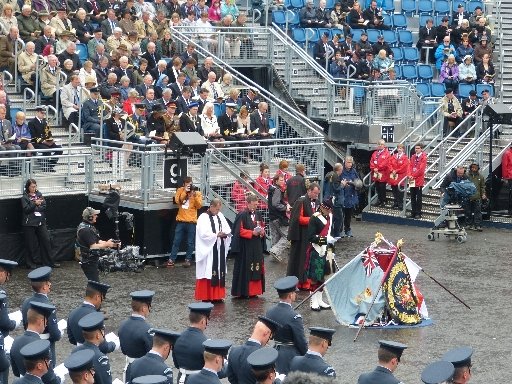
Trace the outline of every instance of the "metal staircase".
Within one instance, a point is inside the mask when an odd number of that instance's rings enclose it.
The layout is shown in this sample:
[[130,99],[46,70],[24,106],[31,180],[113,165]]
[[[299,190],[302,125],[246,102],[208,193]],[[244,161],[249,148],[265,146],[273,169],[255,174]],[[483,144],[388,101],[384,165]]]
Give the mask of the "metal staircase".
[[507,0],[508,1],[499,1],[496,5],[495,10],[496,20],[498,24],[497,33],[497,52],[499,55],[499,61],[496,65],[499,78],[499,90],[500,98],[503,102],[508,104],[512,103],[512,23],[510,22],[512,19],[512,2]]

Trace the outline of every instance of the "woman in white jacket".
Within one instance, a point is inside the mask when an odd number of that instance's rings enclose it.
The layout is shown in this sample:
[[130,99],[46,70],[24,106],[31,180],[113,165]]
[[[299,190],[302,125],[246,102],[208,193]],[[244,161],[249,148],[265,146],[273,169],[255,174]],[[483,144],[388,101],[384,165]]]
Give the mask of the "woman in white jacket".
[[459,77],[460,83],[474,84],[476,80],[476,69],[474,64],[471,55],[466,55],[463,60],[461,64],[459,64]]

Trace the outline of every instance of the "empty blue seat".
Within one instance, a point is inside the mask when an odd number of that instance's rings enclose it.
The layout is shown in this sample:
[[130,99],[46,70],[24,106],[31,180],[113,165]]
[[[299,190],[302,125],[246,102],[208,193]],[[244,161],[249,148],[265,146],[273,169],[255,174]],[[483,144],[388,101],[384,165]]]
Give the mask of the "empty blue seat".
[[480,97],[483,90],[488,90],[491,97],[494,97],[494,87],[488,84],[477,84],[476,87],[476,91],[478,96]]
[[384,0],[382,5],[382,9],[386,12],[390,14],[394,13],[395,9],[394,2],[393,0]]
[[450,12],[450,5],[449,1],[445,0],[436,0],[434,6],[434,10],[435,14],[440,15],[448,15]]
[[318,34],[320,38],[324,33],[327,33],[328,35],[328,39],[330,40],[332,39],[331,30],[332,29],[326,28],[318,28]]
[[407,17],[403,14],[398,14],[394,13],[392,18],[393,20],[393,27],[396,29],[406,29],[407,27]]
[[290,0],[291,7],[297,9],[302,9],[304,6],[304,0]]
[[419,53],[417,48],[415,47],[404,47],[402,48],[403,52],[403,59],[409,63],[411,63],[416,64],[419,60]]
[[306,37],[308,42],[312,44],[317,43],[320,38],[320,36],[318,32],[318,29],[314,28],[306,28],[305,31]]
[[401,9],[402,13],[406,14],[407,16],[411,16],[416,13],[416,1],[414,0],[401,0]]
[[272,21],[281,28],[282,28],[285,26],[286,22],[286,15],[284,11],[278,10],[276,10],[272,12]]
[[406,80],[410,81],[411,82],[415,82],[418,77],[417,68],[415,65],[409,64],[405,64],[401,66],[402,68],[402,77]]
[[425,26],[428,19],[432,19],[434,18],[430,15],[420,15],[419,18],[419,26],[421,27]]
[[392,27],[392,19],[390,14],[384,13],[382,15],[384,25],[391,27]]
[[464,98],[468,98],[469,96],[469,92],[473,90],[475,90],[475,86],[473,84],[469,84],[461,83],[458,87],[458,91],[459,97]]
[[82,64],[88,59],[88,50],[87,45],[86,45],[82,43],[77,43],[76,46],[76,51]]
[[331,30],[332,36],[339,35],[341,36],[341,41],[345,41],[343,40],[345,39],[343,30],[338,28],[332,28]]
[[402,77],[402,70],[401,65],[395,63],[394,67],[396,76],[397,79],[401,79]]
[[433,80],[434,74],[432,66],[424,64],[420,64],[419,66],[418,64],[418,76],[420,81],[426,82],[430,82]]
[[293,40],[301,46],[303,46],[306,40],[306,37],[304,28],[294,28],[292,31],[292,36]]
[[395,63],[400,62],[404,59],[402,48],[396,47],[391,47],[391,48],[393,55],[393,61],[394,59]]
[[333,0],[326,0],[326,9],[333,9],[335,4],[335,1]]
[[434,10],[433,8],[433,4],[432,0],[419,0],[418,5],[418,13],[421,14],[428,14],[428,15],[432,14]]
[[477,1],[473,0],[471,2],[470,0],[468,4],[467,5],[467,10],[469,13],[473,13],[474,12],[476,7],[481,7],[483,11],[485,9],[482,2],[481,1]]
[[381,31],[374,29],[368,29],[367,32],[368,37],[368,41],[370,44],[374,44],[376,43],[381,32]]
[[360,40],[361,36],[362,33],[365,32],[363,29],[352,29],[351,32],[353,36],[353,40],[354,42],[358,42]]
[[444,97],[446,87],[444,83],[436,83],[432,82],[431,84],[430,82],[430,93],[432,97]]
[[299,11],[295,12],[289,9],[289,10],[286,11],[286,18],[288,19],[289,27],[292,28],[300,25]]
[[388,30],[383,30],[381,32],[384,37],[384,41],[390,45],[391,46],[396,46],[398,42],[397,35],[395,32],[396,31]]
[[417,91],[421,96],[426,97],[430,97],[431,95],[431,93],[430,88],[428,83],[416,83],[416,85],[415,86]]
[[407,30],[399,30],[398,32],[399,42],[401,46],[410,47],[413,45],[413,39],[412,32]]

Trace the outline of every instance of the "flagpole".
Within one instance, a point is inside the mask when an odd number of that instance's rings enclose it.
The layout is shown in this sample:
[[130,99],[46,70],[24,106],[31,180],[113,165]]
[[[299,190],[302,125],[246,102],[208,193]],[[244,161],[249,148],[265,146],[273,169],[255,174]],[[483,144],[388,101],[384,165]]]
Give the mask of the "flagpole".
[[452,292],[441,283],[432,276],[426,272],[422,267],[421,269],[425,274],[426,275],[437,284],[451,295],[456,299],[462,304],[470,310],[472,309],[461,299]]

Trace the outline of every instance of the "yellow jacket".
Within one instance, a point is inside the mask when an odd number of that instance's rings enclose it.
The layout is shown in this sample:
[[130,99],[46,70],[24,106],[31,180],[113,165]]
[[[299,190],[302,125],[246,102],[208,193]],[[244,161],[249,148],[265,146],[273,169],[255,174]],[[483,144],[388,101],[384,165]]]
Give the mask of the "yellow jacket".
[[176,203],[179,207],[177,216],[175,220],[179,222],[196,223],[197,221],[197,210],[202,207],[202,196],[201,192],[197,191],[195,193],[191,198],[187,200],[187,193],[184,187],[179,187],[176,192],[175,199]]

